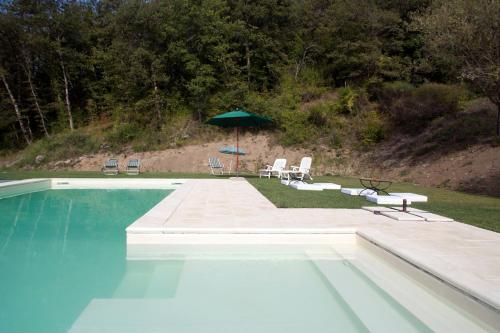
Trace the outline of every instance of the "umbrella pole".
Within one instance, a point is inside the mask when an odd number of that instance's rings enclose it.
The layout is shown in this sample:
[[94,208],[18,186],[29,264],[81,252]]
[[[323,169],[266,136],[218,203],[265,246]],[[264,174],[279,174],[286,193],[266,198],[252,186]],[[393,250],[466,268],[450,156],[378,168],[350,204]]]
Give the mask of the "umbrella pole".
[[239,169],[238,171],[239,163],[239,128],[237,125],[236,130],[237,141],[236,158],[236,175],[238,178],[239,174]]

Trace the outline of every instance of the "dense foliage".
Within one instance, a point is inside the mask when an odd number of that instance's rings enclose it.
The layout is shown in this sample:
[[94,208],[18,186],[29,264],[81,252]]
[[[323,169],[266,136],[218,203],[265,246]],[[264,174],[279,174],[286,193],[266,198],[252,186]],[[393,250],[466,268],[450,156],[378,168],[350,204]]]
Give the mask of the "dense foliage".
[[[52,137],[79,127],[111,120],[115,124],[107,140],[127,143],[141,132],[155,142],[165,136],[174,141],[185,134],[173,131],[172,127],[186,129],[189,123],[197,123],[216,113],[240,106],[272,116],[285,136],[282,142],[292,144],[303,141],[321,129],[343,128],[342,117],[358,117],[365,126],[356,135],[363,143],[377,142],[384,136],[381,121],[384,111],[366,107],[361,115],[359,109],[387,95],[387,83],[394,83],[414,87],[429,81],[449,84],[461,82],[461,63],[452,59],[449,54],[428,56],[427,50],[439,43],[430,41],[434,21],[447,13],[433,11],[430,0],[263,0],[259,1],[229,0],[11,0],[2,2],[0,9],[0,148],[12,148],[31,144],[35,139]],[[423,90],[407,95],[401,105],[387,113],[392,117],[409,105],[412,111],[404,116],[426,123],[434,114],[452,112],[453,106],[433,111],[411,107],[422,97],[429,107],[434,103]],[[338,87],[337,101],[318,104],[306,109],[299,105]],[[437,99],[455,103],[458,99],[454,92],[438,86],[429,95],[445,93]],[[494,58],[489,70],[494,70],[498,84],[498,60]],[[332,146],[338,144],[338,136],[333,132],[329,134]],[[498,33],[498,17],[491,12],[490,19],[497,21],[493,28]],[[456,6],[471,2],[454,0]],[[498,43],[498,39],[481,42]]]

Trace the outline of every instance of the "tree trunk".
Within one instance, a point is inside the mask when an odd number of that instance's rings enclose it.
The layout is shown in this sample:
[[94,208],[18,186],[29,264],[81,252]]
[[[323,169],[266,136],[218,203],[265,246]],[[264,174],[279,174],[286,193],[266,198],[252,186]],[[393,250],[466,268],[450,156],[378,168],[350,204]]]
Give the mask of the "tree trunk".
[[19,124],[24,137],[28,145],[32,144],[31,143],[31,140],[28,134],[28,132],[22,120],[21,114],[17,103],[11,91],[4,75],[1,75],[2,80],[10,98],[15,111],[16,117]]
[[71,109],[71,106],[69,96],[69,82],[68,77],[61,54],[59,52],[60,61],[60,65],[62,70],[64,82],[65,90],[65,102],[68,115],[69,124],[70,128],[73,132],[74,129],[73,120]]
[[41,109],[39,104],[34,86],[32,82],[31,75],[31,71],[27,70],[28,81],[30,86],[30,88],[34,101],[36,108],[40,118],[40,122],[45,135],[48,139],[50,137],[45,122],[44,116]]
[[46,137],[49,138],[50,136],[48,132],[47,128],[45,124],[45,118],[43,114],[40,106],[38,102],[38,98],[36,92],[32,79],[32,71],[31,73],[32,66],[32,62],[27,52],[24,48],[21,53],[22,53],[24,62],[22,66],[28,79],[28,81],[35,106],[40,118],[40,124],[43,130]]
[[308,46],[310,47],[305,48],[302,54],[301,59],[297,62],[296,69],[294,77],[294,80],[297,81],[301,70],[305,64],[307,54],[310,48],[312,48],[312,46]]
[[30,120],[29,116],[24,117],[26,118],[27,124],[27,128],[30,140],[32,142],[34,137],[33,136],[32,130],[31,129]]

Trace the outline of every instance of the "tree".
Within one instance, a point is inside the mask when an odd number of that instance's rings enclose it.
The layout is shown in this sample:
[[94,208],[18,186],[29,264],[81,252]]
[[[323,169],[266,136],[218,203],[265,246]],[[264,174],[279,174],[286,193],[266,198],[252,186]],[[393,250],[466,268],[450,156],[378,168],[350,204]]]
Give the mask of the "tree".
[[27,127],[23,121],[21,113],[17,102],[10,88],[4,73],[4,70],[0,68],[0,77],[8,94],[9,97],[15,112],[16,118],[23,134],[23,136],[28,145],[32,144],[32,139],[30,135],[29,134],[29,123]]
[[497,124],[496,128],[497,136],[500,135],[500,2],[496,0],[441,0],[420,15],[415,17],[414,28],[423,33],[430,56],[451,59],[460,74],[460,78],[470,83],[472,87],[484,93],[497,107]]

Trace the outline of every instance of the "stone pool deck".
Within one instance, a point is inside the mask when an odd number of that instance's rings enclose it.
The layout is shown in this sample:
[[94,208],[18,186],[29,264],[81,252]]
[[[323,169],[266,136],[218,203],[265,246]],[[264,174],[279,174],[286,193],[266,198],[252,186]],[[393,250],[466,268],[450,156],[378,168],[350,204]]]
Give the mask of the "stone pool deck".
[[442,280],[446,283],[465,292],[474,298],[500,312],[500,234],[457,222],[432,222],[398,221],[360,209],[287,209],[277,208],[245,180],[217,180],[199,179],[187,181],[169,196],[150,211],[127,228],[127,241],[129,245],[140,244],[158,244],[174,242],[195,242],[208,239],[216,234],[218,238],[225,236],[229,239],[236,234],[242,235],[277,234],[316,234],[335,233],[356,234],[376,244],[410,263]]

